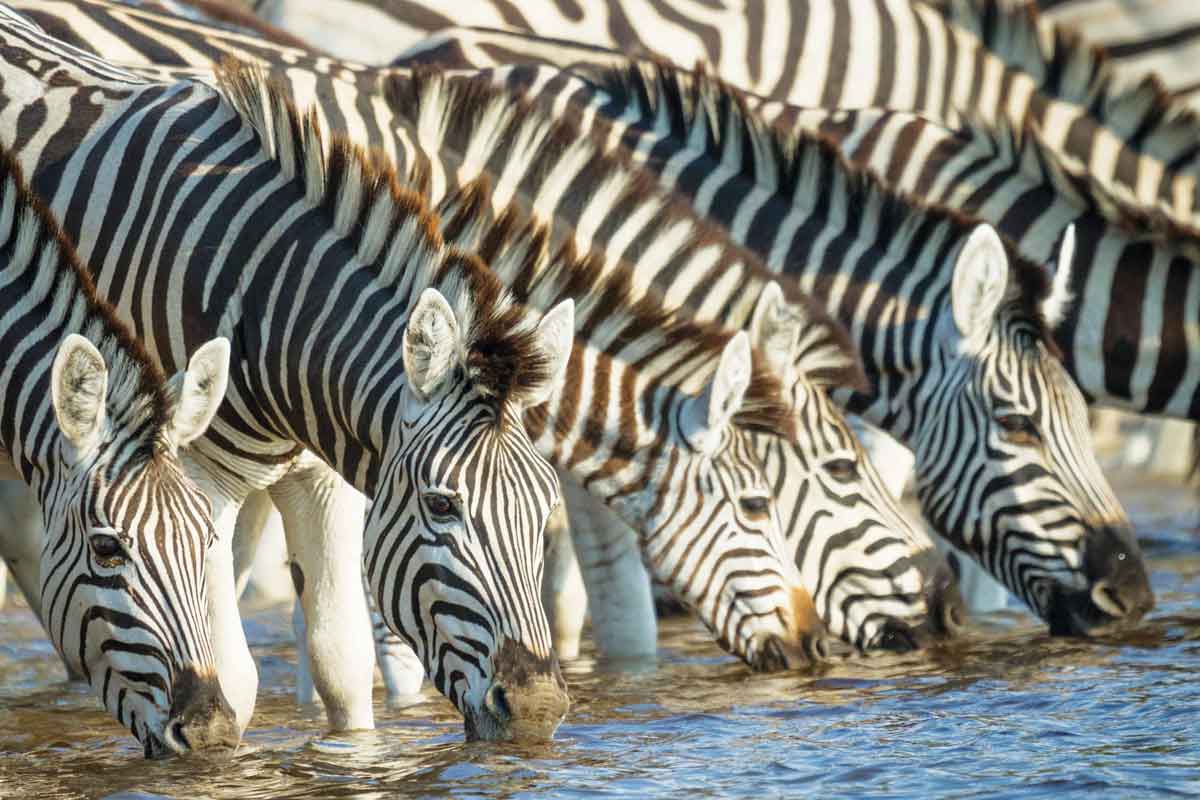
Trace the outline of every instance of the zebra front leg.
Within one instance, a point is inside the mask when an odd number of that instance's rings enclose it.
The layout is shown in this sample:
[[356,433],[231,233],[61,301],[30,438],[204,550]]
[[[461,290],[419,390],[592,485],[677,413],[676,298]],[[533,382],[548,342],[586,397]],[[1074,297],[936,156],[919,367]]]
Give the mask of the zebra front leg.
[[306,452],[283,478],[270,488],[270,494],[283,519],[294,583],[302,613],[302,624],[297,626],[301,653],[307,653],[312,684],[323,701],[331,728],[337,730],[374,728],[372,698],[374,659],[369,618],[361,583],[363,523],[366,499],[316,456]]
[[560,660],[576,658],[579,652],[581,634],[587,611],[587,593],[572,542],[572,537],[565,501],[563,501],[548,520],[546,528],[545,566],[542,584],[542,600],[550,625],[554,648]]
[[239,598],[244,594],[250,579],[252,566],[265,528],[273,508],[269,494],[265,490],[250,492],[239,511],[236,522],[233,549],[236,591]]
[[591,616],[593,638],[601,655],[610,658],[642,658],[657,655],[657,624],[649,577],[644,566],[636,533],[619,519],[602,503],[566,474],[559,473],[567,508],[572,540],[585,587]]
[[237,517],[244,497],[235,497],[225,491],[206,469],[198,464],[190,453],[183,451],[180,458],[187,464],[190,475],[212,502],[215,538],[206,554],[206,577],[210,633],[222,691],[234,710],[241,734],[248,726],[256,703],[258,680],[257,669],[246,640],[238,605],[233,546]]

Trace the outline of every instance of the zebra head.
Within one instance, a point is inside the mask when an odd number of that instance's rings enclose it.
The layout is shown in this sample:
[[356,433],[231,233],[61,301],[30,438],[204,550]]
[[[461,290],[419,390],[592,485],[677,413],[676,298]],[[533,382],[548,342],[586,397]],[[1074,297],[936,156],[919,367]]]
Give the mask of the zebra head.
[[60,437],[60,457],[39,489],[46,535],[41,561],[41,591],[44,620],[53,642],[67,664],[86,679],[110,713],[139,739],[148,758],[215,748],[234,749],[240,738],[240,727],[220,688],[208,630],[204,556],[214,534],[209,501],[186,476],[176,451],[205,432],[223,397],[228,376],[229,342],[216,338],[196,351],[187,369],[161,390],[166,401],[160,414],[107,401],[109,397],[129,394],[118,383],[138,380],[116,370],[110,373],[100,352],[84,336],[70,335],[60,346],[51,372],[51,397]]
[[710,628],[720,645],[761,671],[805,666],[827,655],[826,631],[803,584],[781,533],[779,516],[755,446],[755,433],[791,430],[775,381],[755,362],[746,332],[738,332],[724,346],[716,369],[698,395],[680,395],[670,408],[652,411],[674,421],[671,434],[678,442],[661,442],[646,475],[617,503],[635,506],[643,554],[653,574],[667,585]]
[[865,376],[843,328],[811,304],[786,300],[780,283],[769,282],[761,294],[748,327],[752,338],[788,391],[798,435],[792,440],[766,435],[756,435],[757,449],[776,498],[787,542],[819,612],[831,632],[861,649],[910,650],[924,645],[931,637],[951,634],[962,625],[965,614],[955,575],[930,538],[907,520],[828,392],[835,388],[864,388]]
[[1046,621],[1054,634],[1088,634],[1115,622],[1139,617],[1154,604],[1146,572],[1130,523],[1101,472],[1094,456],[1084,398],[1065,370],[1047,335],[1047,321],[1056,318],[1070,301],[1067,290],[1075,237],[1069,228],[1061,241],[1056,275],[1050,284],[1028,264],[1026,272],[1012,271],[1004,244],[990,226],[978,225],[959,252],[950,288],[950,305],[938,319],[936,357],[941,369],[916,391],[928,393],[939,411],[928,415],[916,439],[918,494],[924,511],[940,533],[973,556]]
[[485,280],[482,266],[449,290],[453,304],[435,288],[426,289],[412,310],[403,336],[402,356],[408,387],[391,455],[387,457],[368,519],[364,551],[368,573],[383,620],[413,648],[436,686],[464,715],[468,739],[549,738],[567,711],[568,698],[540,597],[544,526],[559,500],[556,472],[533,447],[520,418],[525,409],[540,404],[561,383],[573,340],[573,303],[561,302],[534,327],[492,276]]

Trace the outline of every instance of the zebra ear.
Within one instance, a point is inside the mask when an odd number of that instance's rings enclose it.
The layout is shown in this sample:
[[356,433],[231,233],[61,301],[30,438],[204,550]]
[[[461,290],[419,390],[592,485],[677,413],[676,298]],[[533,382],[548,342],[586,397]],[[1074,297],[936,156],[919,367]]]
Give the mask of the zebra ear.
[[981,347],[993,325],[1007,288],[1008,272],[1008,259],[1002,242],[994,228],[982,223],[974,229],[960,253],[956,262],[951,287],[952,314],[959,339],[959,350],[965,354],[975,353]]
[[453,311],[442,294],[433,288],[426,288],[409,315],[403,338],[402,353],[404,368],[410,386],[416,398],[422,402],[428,402],[438,390],[444,377],[449,373],[457,360],[455,356],[459,341],[458,324]]
[[776,281],[770,281],[761,292],[748,328],[753,345],[762,353],[773,373],[787,385],[792,383],[796,345],[803,320],[797,309],[786,302],[782,288]]
[[107,368],[101,353],[88,339],[76,334],[69,334],[58,349],[52,368],[51,379],[51,398],[57,421],[64,438],[74,449],[76,455],[87,452],[99,442],[102,436],[106,417]]
[[1057,260],[1049,294],[1043,299],[1040,310],[1049,328],[1054,329],[1064,319],[1073,299],[1070,288],[1071,272],[1075,248],[1075,227],[1073,223],[1065,229],[1060,240]]
[[189,361],[188,368],[171,379],[171,390],[175,403],[170,432],[171,440],[176,447],[185,447],[205,432],[217,412],[224,397],[228,382],[231,346],[229,340],[223,337],[217,337],[198,348]]
[[537,332],[541,347],[548,359],[548,377],[544,384],[535,388],[524,400],[523,407],[528,408],[544,403],[562,384],[572,351],[574,340],[574,303],[572,299],[566,299],[558,304],[542,318],[537,327]]
[[752,376],[752,356],[749,337],[745,331],[740,331],[726,344],[716,370],[701,394],[687,400],[682,416],[683,435],[693,449],[708,453],[714,452],[720,442],[720,434],[740,409]]

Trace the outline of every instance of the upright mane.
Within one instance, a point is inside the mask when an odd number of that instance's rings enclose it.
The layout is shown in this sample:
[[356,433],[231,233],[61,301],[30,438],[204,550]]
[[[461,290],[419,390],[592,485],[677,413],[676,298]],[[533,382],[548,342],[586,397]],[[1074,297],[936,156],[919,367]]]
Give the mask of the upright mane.
[[[1176,162],[1194,159],[1200,152],[1200,114],[1175,98],[1154,73],[1132,81],[1119,77],[1105,48],[1088,42],[1078,33],[1042,18],[1034,2],[979,2],[975,0],[925,0],[943,12],[948,21],[976,35],[982,43],[1008,65],[1031,74],[1045,91],[1081,107],[1142,152],[1145,141],[1156,138],[1171,142],[1173,150],[1180,154]],[[1166,168],[1175,170],[1180,164],[1172,162]]]
[[[612,97],[616,105],[633,105],[662,124],[669,124],[670,136],[689,143],[702,142],[705,152],[725,168],[739,171],[748,181],[774,188],[774,193],[789,203],[807,203],[817,194],[830,199],[829,206],[844,211],[852,209],[876,222],[876,240],[901,250],[927,226],[947,225],[960,231],[964,239],[981,220],[950,208],[929,204],[916,197],[891,189],[871,170],[848,161],[834,140],[823,134],[771,125],[749,108],[742,93],[699,68],[689,72],[661,60],[633,62],[621,68],[606,70],[598,77],[598,88]],[[1002,236],[1009,262],[1010,276],[1022,313],[1036,328],[1040,338],[1052,352],[1059,352],[1039,306],[1051,289],[1047,270],[1021,256],[1014,243]]]
[[267,78],[261,69],[229,59],[220,66],[217,78],[222,93],[245,122],[257,133],[267,154],[278,164],[284,177],[303,184],[307,203],[328,219],[330,230],[352,247],[357,261],[370,270],[381,285],[407,290],[410,304],[425,287],[438,288],[453,308],[463,336],[460,358],[467,377],[481,393],[495,400],[498,409],[531,396],[550,379],[549,366],[536,334],[537,319],[525,312],[478,256],[446,245],[439,230],[440,222],[420,194],[403,185],[391,161],[381,153],[366,150],[336,132],[326,139],[313,108],[302,114],[293,103],[287,88]]
[[0,211],[0,246],[6,254],[6,270],[16,261],[24,260],[28,271],[37,271],[37,281],[44,281],[52,271],[51,281],[44,294],[68,305],[75,299],[82,299],[86,313],[75,330],[87,336],[106,358],[109,370],[107,406],[131,411],[134,420],[146,413],[155,434],[171,421],[173,408],[163,372],[150,357],[142,343],[120,319],[114,308],[99,293],[89,271],[81,262],[73,246],[42,199],[29,188],[17,159],[7,148],[0,147],[0,182],[3,186],[3,207]]
[[[633,217],[652,216],[650,238],[669,237],[678,249],[697,251],[708,246],[720,249],[723,268],[741,269],[765,280],[778,280],[789,302],[803,312],[811,345],[828,344],[828,352],[840,352],[843,357],[818,364],[810,360],[806,366],[810,379],[828,385],[861,388],[864,380],[856,351],[844,327],[787,276],[772,275],[757,254],[731,240],[721,226],[696,213],[690,201],[662,187],[652,173],[633,161],[622,149],[611,153],[603,132],[583,124],[578,109],[571,107],[566,113],[549,114],[540,104],[518,94],[515,88],[500,88],[484,77],[448,77],[445,71],[430,67],[419,67],[410,76],[388,75],[384,91],[390,105],[422,128],[432,116],[441,127],[441,140],[464,153],[464,159],[483,159],[496,144],[514,142],[518,159],[533,149],[557,164],[570,163],[575,169],[569,187],[551,187],[562,216],[569,221],[581,214],[593,192],[613,192],[618,196],[614,206],[627,209]],[[429,171],[424,163],[416,163],[410,172],[410,182],[423,187],[430,183]],[[473,197],[482,198],[478,186]]]
[[[695,322],[687,309],[667,305],[656,291],[635,291],[633,272],[628,269],[608,270],[600,253],[578,254],[573,241],[566,238],[552,255],[548,227],[512,205],[493,217],[489,213],[491,182],[485,177],[467,183],[444,199],[445,228],[450,238],[470,241],[511,289],[519,302],[545,309],[568,297],[576,301],[577,335],[623,360],[629,360],[632,347],[634,368],[644,362],[682,366],[700,361],[716,366],[731,333],[718,327]],[[734,423],[748,429],[792,438],[796,435],[790,408],[779,381],[760,354],[754,350],[751,382]]]

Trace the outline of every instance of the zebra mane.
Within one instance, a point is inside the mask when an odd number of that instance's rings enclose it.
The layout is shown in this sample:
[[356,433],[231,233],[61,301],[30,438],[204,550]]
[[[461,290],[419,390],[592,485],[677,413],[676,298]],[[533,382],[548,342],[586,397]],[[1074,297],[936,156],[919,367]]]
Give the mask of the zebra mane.
[[[1135,134],[1141,142],[1154,138],[1169,139],[1178,151],[1193,151],[1200,140],[1200,114],[1174,97],[1156,74],[1150,73],[1136,80],[1119,78],[1107,50],[1088,41],[1078,32],[1045,20],[1032,0],[981,3],[976,0],[928,0],[943,12],[950,23],[971,32],[1004,63],[1032,75],[1043,90],[1085,109],[1122,138]],[[1171,209],[1187,216],[1191,210]]]
[[535,396],[550,378],[548,359],[540,344],[536,319],[514,302],[506,287],[478,256],[446,245],[439,230],[439,221],[420,194],[402,185],[392,162],[380,152],[367,151],[335,132],[326,142],[314,108],[302,113],[295,107],[287,88],[269,79],[260,68],[228,59],[217,69],[218,86],[239,115],[256,131],[268,155],[276,161],[285,177],[303,184],[307,203],[321,210],[334,234],[346,240],[360,262],[372,271],[381,285],[396,287],[409,286],[411,301],[426,287],[438,288],[455,312],[461,336],[459,362],[473,387],[496,402],[498,425],[505,422],[504,406]]
[[[798,365],[810,380],[821,385],[862,390],[867,385],[858,352],[844,326],[788,276],[771,273],[757,253],[731,240],[722,226],[695,212],[691,202],[662,186],[653,173],[633,161],[625,150],[610,151],[600,130],[583,124],[578,109],[571,105],[565,113],[548,114],[541,104],[499,86],[486,77],[455,77],[448,81],[445,69],[418,65],[410,75],[389,74],[382,88],[389,105],[415,117],[424,117],[423,105],[431,105],[446,129],[446,140],[471,142],[478,128],[495,128],[497,139],[524,141],[542,135],[539,147],[587,166],[575,175],[568,190],[576,198],[569,201],[585,205],[592,191],[602,190],[605,182],[619,183],[620,205],[637,207],[655,197],[654,219],[661,232],[675,225],[686,227],[687,235],[678,247],[694,251],[713,246],[730,262],[736,262],[764,282],[775,281],[780,285],[790,306],[804,316],[806,357]],[[409,181],[428,194],[430,175],[420,162],[410,172]],[[503,123],[483,122],[499,110]]]
[[970,147],[1038,182],[1049,185],[1056,193],[1066,196],[1078,208],[1095,213],[1111,225],[1137,239],[1150,239],[1180,252],[1193,261],[1200,262],[1200,229],[1180,220],[1158,207],[1141,204],[1119,185],[1111,185],[1095,177],[1084,164],[1047,144],[1036,124],[1028,120],[1020,129],[1003,120],[992,126],[968,117],[961,131],[952,131],[951,135],[970,137]]
[[[696,322],[687,308],[669,307],[655,290],[636,291],[633,271],[627,267],[611,271],[598,251],[580,255],[572,239],[566,238],[552,254],[548,226],[512,204],[493,217],[489,214],[491,183],[486,176],[464,184],[441,202],[447,238],[468,241],[511,288],[517,302],[546,309],[567,298],[575,299],[576,338],[589,341],[611,354],[637,345],[638,352],[659,363],[695,363],[698,359],[715,367],[732,333],[716,325]],[[751,380],[739,412],[732,419],[739,427],[793,439],[796,434],[791,409],[778,378],[758,351],[753,349]],[[637,356],[631,364],[636,369],[643,357]]]
[[[889,187],[873,171],[849,161],[833,139],[822,133],[788,129],[768,123],[748,107],[743,93],[707,73],[702,65],[690,72],[658,59],[632,62],[622,67],[605,70],[598,78],[600,90],[610,95],[617,104],[640,108],[670,125],[672,137],[695,142],[694,130],[700,126],[706,151],[725,168],[737,169],[750,181],[774,188],[774,194],[791,198],[809,197],[817,186],[822,194],[831,194],[830,206],[856,209],[876,222],[878,240],[899,248],[919,235],[922,227],[945,224],[959,231],[963,239],[983,220],[952,208],[927,203],[916,197]],[[1047,269],[1021,256],[1014,243],[1001,235],[1009,262],[1009,300],[1019,306],[1022,315],[1034,325],[1041,340],[1053,354],[1059,352],[1040,306],[1052,287]]]
[[81,262],[73,246],[42,199],[30,189],[16,158],[7,148],[0,147],[0,182],[3,186],[3,206],[0,210],[0,246],[15,247],[14,256],[37,259],[26,269],[38,271],[38,281],[45,280],[48,272],[53,271],[52,283],[46,289],[47,295],[68,306],[76,299],[84,301],[84,318],[78,321],[76,331],[87,337],[104,356],[109,373],[106,407],[121,410],[121,419],[130,422],[130,430],[143,420],[150,422],[152,430],[145,431],[154,441],[151,453],[157,453],[162,442],[158,434],[173,418],[173,404],[163,372],[150,357],[142,343],[120,319],[114,308],[100,295],[89,271]]

